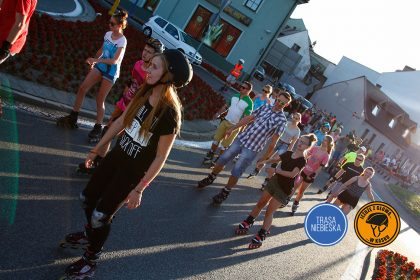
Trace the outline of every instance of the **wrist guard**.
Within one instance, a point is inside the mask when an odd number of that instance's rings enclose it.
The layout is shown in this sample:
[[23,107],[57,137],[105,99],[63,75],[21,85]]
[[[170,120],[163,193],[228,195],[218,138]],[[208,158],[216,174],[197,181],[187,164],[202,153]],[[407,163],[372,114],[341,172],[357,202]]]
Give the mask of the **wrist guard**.
[[6,51],[10,52],[11,44],[11,43],[5,40],[5,42],[4,40],[1,48],[2,51]]
[[2,56],[6,56],[10,54],[10,51],[11,45],[8,41],[4,40],[6,41],[3,41],[2,47],[0,49],[0,55]]

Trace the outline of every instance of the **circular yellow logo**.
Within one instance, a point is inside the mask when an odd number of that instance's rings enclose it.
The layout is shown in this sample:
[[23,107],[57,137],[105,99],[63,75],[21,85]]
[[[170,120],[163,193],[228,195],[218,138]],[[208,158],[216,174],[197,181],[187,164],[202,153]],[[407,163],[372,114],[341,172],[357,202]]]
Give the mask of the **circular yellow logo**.
[[376,202],[371,202],[363,206],[356,214],[354,222],[354,226],[356,234],[361,241],[365,244],[372,247],[383,247],[388,245],[394,241],[399,234],[401,225],[400,218],[396,210],[388,203],[374,201]]

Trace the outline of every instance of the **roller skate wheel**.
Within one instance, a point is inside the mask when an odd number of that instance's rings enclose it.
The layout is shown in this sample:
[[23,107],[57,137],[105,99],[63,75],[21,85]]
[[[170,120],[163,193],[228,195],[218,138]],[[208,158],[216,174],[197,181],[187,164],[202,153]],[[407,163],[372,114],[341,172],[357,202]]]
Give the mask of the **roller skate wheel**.
[[64,241],[60,243],[59,246],[64,249],[70,248],[73,249],[77,249],[78,247],[73,244],[71,244],[65,241]]
[[71,248],[69,249],[73,249],[75,250],[80,249],[84,250],[87,249],[87,248],[89,244],[85,243],[87,244],[72,244],[65,241],[64,241],[60,243],[59,246],[64,249]]
[[248,232],[248,230],[242,229],[238,229],[238,227],[235,231],[235,234],[238,235],[246,235]]
[[98,143],[100,140],[101,139],[95,138],[89,138],[89,140],[88,140],[90,144]]

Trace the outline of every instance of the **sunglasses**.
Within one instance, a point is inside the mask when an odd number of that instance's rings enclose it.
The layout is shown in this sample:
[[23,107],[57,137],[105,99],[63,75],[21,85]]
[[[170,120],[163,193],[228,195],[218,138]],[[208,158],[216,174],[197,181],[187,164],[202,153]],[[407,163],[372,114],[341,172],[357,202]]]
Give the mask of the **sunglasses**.
[[362,161],[364,160],[360,158],[356,158],[356,161]]
[[268,93],[270,93],[270,91],[264,89],[263,92]]
[[117,25],[118,24],[112,21],[109,21],[109,25],[113,27]]
[[242,86],[241,84],[240,89],[244,89],[249,90],[249,88],[243,85]]
[[302,140],[300,140],[297,142],[301,145],[309,146],[311,144]]

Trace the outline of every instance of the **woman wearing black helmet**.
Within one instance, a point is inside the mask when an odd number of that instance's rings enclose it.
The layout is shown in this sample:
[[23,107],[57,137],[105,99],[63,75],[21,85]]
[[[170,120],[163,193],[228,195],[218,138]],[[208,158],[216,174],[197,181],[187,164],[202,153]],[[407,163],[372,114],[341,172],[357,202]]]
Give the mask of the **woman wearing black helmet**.
[[[121,98],[116,104],[115,108],[108,123],[103,130],[103,135],[105,133],[112,123],[114,121],[119,117],[120,117],[127,107],[130,102],[134,97],[136,93],[140,87],[144,82],[145,78],[147,74],[147,66],[153,56],[157,53],[162,53],[164,50],[164,45],[159,39],[150,38],[145,42],[145,46],[142,52],[142,59],[137,61],[134,66],[131,73],[132,77],[129,83],[124,90],[123,94]],[[91,174],[96,168],[102,159],[102,157],[98,156],[90,168],[86,168],[85,164],[84,162],[80,163],[77,172]],[[96,140],[91,142],[98,142],[100,138],[99,136]]]
[[129,209],[135,209],[140,205],[143,192],[159,173],[165,163],[181,125],[181,103],[176,92],[176,88],[186,85],[192,78],[192,68],[186,57],[177,50],[166,50],[161,54],[157,54],[152,58],[148,67],[145,82],[121,117],[114,122],[100,141],[87,157],[86,164],[90,165],[97,155],[105,155],[108,144],[118,132],[124,132],[114,148],[106,156],[98,167],[80,196],[88,223],[85,228],[85,232],[70,234],[66,236],[66,241],[73,244],[88,243],[86,251],[82,258],[68,267],[66,273],[68,277],[92,277],[96,267],[96,261],[108,236],[112,219],[116,212],[126,203]]

